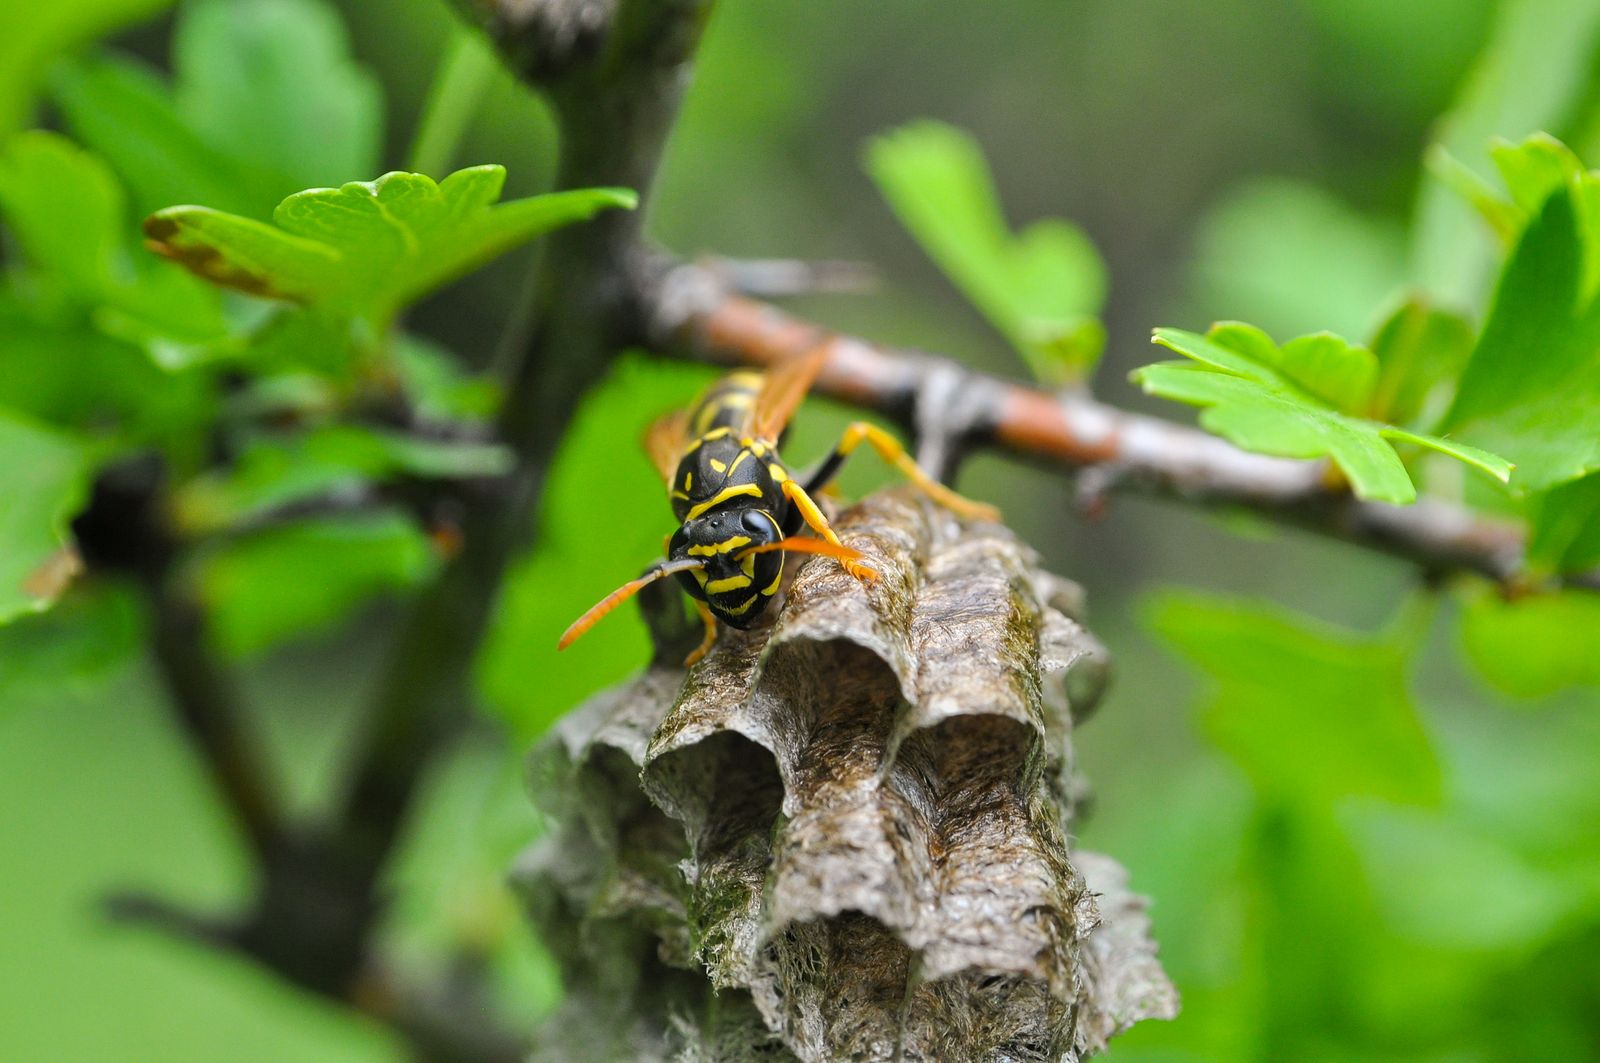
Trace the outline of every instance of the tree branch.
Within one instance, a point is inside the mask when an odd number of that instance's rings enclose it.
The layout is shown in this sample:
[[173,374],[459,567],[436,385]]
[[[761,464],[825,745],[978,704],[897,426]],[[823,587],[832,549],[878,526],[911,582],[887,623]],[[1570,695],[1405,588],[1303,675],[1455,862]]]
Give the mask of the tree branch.
[[[715,269],[661,260],[637,293],[647,328],[642,342],[663,353],[724,365],[764,367],[824,346],[830,355],[815,388],[822,394],[887,416],[922,437],[920,458],[933,469],[943,467],[966,446],[988,446],[1020,458],[1094,475],[1085,484],[1094,503],[1109,490],[1133,490],[1209,506],[1245,508],[1283,522],[1380,551],[1417,564],[1430,573],[1474,572],[1509,588],[1520,580],[1525,540],[1516,525],[1480,517],[1459,506],[1428,498],[1406,508],[1359,500],[1328,478],[1326,464],[1252,454],[1193,427],[1121,410],[1080,395],[1059,395],[975,372],[948,358],[880,345],[831,330],[731,292]],[[1600,570],[1566,575],[1566,584],[1600,590]]]
[[[380,913],[379,878],[403,827],[419,784],[446,741],[471,715],[466,679],[508,561],[528,540],[549,464],[583,393],[602,377],[615,353],[641,329],[631,314],[639,259],[641,217],[615,211],[587,224],[558,232],[547,239],[533,289],[533,330],[513,367],[498,435],[516,453],[517,467],[502,483],[462,499],[462,548],[414,605],[376,690],[366,734],[350,767],[347,793],[334,818],[327,846],[349,874],[348,888],[364,901],[349,909],[356,921],[342,977],[355,984],[372,924]],[[548,92],[563,139],[558,187],[625,186],[647,194],[709,5],[709,0],[623,0],[615,4],[543,2],[463,5],[485,19],[506,57]],[[608,16],[598,29],[589,23],[557,49],[551,19],[588,18],[603,9]]]

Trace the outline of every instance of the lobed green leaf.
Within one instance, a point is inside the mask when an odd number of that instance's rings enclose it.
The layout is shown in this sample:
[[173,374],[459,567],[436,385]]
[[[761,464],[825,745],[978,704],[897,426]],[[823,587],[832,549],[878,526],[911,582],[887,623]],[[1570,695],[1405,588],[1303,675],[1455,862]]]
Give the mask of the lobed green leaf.
[[285,199],[274,212],[274,225],[201,207],[171,207],[146,220],[145,231],[154,249],[213,283],[257,295],[319,306],[369,320],[382,330],[400,307],[517,245],[559,227],[587,219],[602,210],[636,205],[634,193],[618,189],[573,190],[494,205],[504,181],[503,166],[479,166],[456,172],[437,184],[425,175],[395,172],[375,180],[298,193]]
[[1418,445],[1456,458],[1503,482],[1510,476],[1511,465],[1493,454],[1453,441],[1368,419],[1360,411],[1370,403],[1380,372],[1373,354],[1326,333],[1301,338],[1279,348],[1260,330],[1238,323],[1223,323],[1206,336],[1175,329],[1157,329],[1155,342],[1191,359],[1193,363],[1167,362],[1141,368],[1132,377],[1149,393],[1206,408],[1200,424],[1245,449],[1289,458],[1331,458],[1359,497],[1401,504],[1415,501],[1415,487],[1391,440]]
[[1549,195],[1536,217],[1527,225],[1500,277],[1486,322],[1464,370],[1455,399],[1444,420],[1444,427],[1474,442],[1505,454],[1518,465],[1515,487],[1539,492],[1600,469],[1600,369],[1600,301],[1587,293],[1588,253],[1580,226],[1578,198],[1565,185]]

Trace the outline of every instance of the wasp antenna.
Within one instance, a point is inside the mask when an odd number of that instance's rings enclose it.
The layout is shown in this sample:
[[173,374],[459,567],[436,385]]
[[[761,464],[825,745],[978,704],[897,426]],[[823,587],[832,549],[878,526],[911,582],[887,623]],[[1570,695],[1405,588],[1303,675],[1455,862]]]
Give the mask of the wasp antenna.
[[563,650],[592,627],[607,614],[648,585],[667,576],[703,567],[704,561],[697,559],[683,559],[660,563],[641,576],[623,585],[604,597],[569,626],[558,641],[557,650]]

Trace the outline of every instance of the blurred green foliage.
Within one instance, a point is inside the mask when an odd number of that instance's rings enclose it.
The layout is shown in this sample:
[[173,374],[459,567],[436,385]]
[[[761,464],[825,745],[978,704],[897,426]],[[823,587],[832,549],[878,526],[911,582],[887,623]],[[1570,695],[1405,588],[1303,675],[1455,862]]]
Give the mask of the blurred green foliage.
[[1037,380],[1052,384],[1080,382],[1090,373],[1103,351],[1106,331],[1097,316],[1105,300],[1105,267],[1095,247],[1078,227],[1059,219],[1040,220],[1018,234],[1010,233],[979,146],[967,134],[940,123],[922,122],[879,137],[868,146],[868,168],[891,206],[922,246],[1022,356]]
[[60,595],[76,565],[62,555],[69,550],[68,522],[81,509],[87,494],[91,467],[84,448],[71,439],[17,416],[0,413],[0,452],[6,459],[0,466],[0,492],[7,502],[0,523],[0,541],[6,545],[0,552],[0,621],[9,620],[26,611],[46,608]]
[[[678,250],[871,258],[886,266],[882,294],[808,309],[874,337],[951,352],[1001,373],[1020,355],[1041,381],[1081,380],[1104,350],[1103,394],[1124,401],[1150,324],[1245,319],[1263,328],[1162,334],[1193,361],[1144,370],[1150,390],[1214,406],[1201,420],[1247,447],[1337,456],[1358,491],[1402,502],[1418,487],[1531,523],[1527,585],[1514,601],[1471,584],[1425,604],[1390,564],[1267,530],[1132,503],[1100,529],[1067,521],[1059,480],[979,462],[970,474],[1063,573],[1085,581],[1122,674],[1120,691],[1081,734],[1081,757],[1102,795],[1084,839],[1128,864],[1187,1005],[1176,1023],[1138,1027],[1112,1049],[1112,1060],[1600,1060],[1600,701],[1594,596],[1550,591],[1550,577],[1600,564],[1600,333],[1594,328],[1600,184],[1576,159],[1600,147],[1600,5],[1584,0],[1155,4],[1026,0],[976,20],[961,5],[817,3],[722,5],[665,168],[652,230]],[[485,83],[435,0],[335,7],[319,0],[198,0],[116,42],[94,42],[164,3],[63,0],[0,15],[0,543],[0,729],[0,865],[0,1055],[28,1059],[393,1059],[389,1039],[233,960],[101,921],[95,906],[108,891],[146,886],[219,910],[245,891],[244,866],[196,767],[158,711],[137,596],[107,578],[77,583],[50,610],[67,526],[97,468],[156,449],[167,459],[173,525],[204,542],[185,571],[265,711],[252,724],[303,809],[328,803],[357,722],[349,708],[385,643],[390,603],[436,571],[449,531],[400,502],[410,484],[494,474],[507,455],[481,437],[499,396],[486,367],[515,308],[525,257],[420,297],[538,232],[624,197],[533,198],[548,180],[555,146],[542,110],[498,71]],[[658,555],[671,515],[636,437],[654,415],[694,395],[710,373],[629,354],[585,400],[548,476],[540,547],[514,566],[476,670],[486,729],[435,778],[391,881],[398,898],[388,931],[404,961],[427,970],[464,942],[485,959],[509,1013],[532,1018],[559,992],[501,884],[504,868],[538,828],[517,784],[516,755],[562,712],[644,660],[643,631],[619,617],[558,658],[553,641],[572,616]],[[139,246],[138,218],[174,206],[158,236],[194,265],[306,296],[310,308],[221,292]],[[821,453],[844,414],[813,403],[797,421],[793,456]],[[402,398],[425,425],[473,428],[418,440],[364,418]],[[1508,491],[1417,448],[1435,447],[1503,472],[1465,442],[1517,462]],[[308,500],[373,496],[386,503],[361,515],[292,516]],[[1165,591],[1141,608],[1145,587],[1197,583],[1286,605]],[[353,186],[400,162],[408,146],[440,171]],[[1195,714],[1180,657],[1211,685]],[[878,482],[853,468],[847,492]],[[1151,648],[1137,617],[1174,653]]]
[[1412,444],[1454,457],[1502,481],[1510,480],[1512,466],[1501,457],[1445,439],[1382,423],[1385,410],[1372,408],[1380,367],[1374,352],[1326,332],[1299,337],[1279,347],[1262,330],[1235,321],[1216,324],[1207,336],[1176,329],[1157,329],[1154,341],[1191,359],[1193,363],[1170,361],[1144,367],[1134,377],[1149,393],[1207,408],[1199,423],[1246,449],[1293,458],[1329,457],[1359,497],[1405,505],[1416,499],[1414,485],[1391,443]]

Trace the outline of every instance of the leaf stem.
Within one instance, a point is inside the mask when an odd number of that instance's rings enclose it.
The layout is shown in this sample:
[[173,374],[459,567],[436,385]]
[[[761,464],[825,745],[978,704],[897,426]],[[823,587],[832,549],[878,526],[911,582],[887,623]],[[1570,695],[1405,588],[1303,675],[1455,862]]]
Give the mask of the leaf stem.
[[407,169],[439,178],[445,175],[476,112],[496,62],[493,51],[478,31],[457,25],[440,59],[407,157]]

